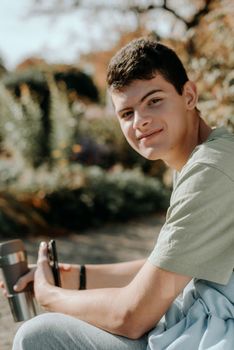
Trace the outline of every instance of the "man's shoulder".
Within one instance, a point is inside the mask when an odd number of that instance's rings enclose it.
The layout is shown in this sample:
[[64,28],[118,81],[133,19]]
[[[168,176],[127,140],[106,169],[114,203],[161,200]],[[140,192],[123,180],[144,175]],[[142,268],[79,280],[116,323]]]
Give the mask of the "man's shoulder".
[[195,148],[189,159],[180,172],[175,172],[173,180],[173,192],[190,191],[191,189],[204,188],[211,188],[212,183],[217,187],[223,187],[225,181],[233,194],[234,170],[234,135],[230,133],[224,128],[220,128],[214,130],[206,141]]
[[200,145],[196,147],[190,158],[184,168],[185,172],[192,168],[196,167],[197,169],[207,167],[209,167],[211,171],[214,169],[218,170],[229,177],[234,180],[234,134],[229,133],[225,128],[218,128],[213,131],[207,141]]

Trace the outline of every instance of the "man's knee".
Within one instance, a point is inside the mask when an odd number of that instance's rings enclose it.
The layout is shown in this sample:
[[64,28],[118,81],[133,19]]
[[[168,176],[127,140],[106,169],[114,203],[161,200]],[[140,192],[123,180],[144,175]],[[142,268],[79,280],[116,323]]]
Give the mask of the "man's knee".
[[132,349],[145,349],[147,345],[147,340],[144,338],[138,341],[134,341],[108,333],[83,321],[70,316],[57,313],[45,313],[34,318],[26,322],[21,326],[16,334],[13,345],[13,350],[61,350],[86,350],[108,350],[113,348],[121,350]]
[[37,316],[30,320],[25,322],[18,330],[14,339],[13,346],[13,350],[25,350],[32,349],[36,350],[45,349],[56,349],[56,343],[57,339],[56,332],[60,331],[58,325],[60,320],[62,320],[63,315],[54,313],[47,313]]

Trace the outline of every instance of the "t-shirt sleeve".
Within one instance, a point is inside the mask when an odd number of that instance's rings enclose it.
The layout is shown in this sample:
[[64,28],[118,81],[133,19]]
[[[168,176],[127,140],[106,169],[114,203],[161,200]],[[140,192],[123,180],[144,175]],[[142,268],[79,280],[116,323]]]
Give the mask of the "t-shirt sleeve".
[[164,269],[196,278],[208,280],[218,283],[223,284],[227,283],[232,273],[234,265],[234,182],[220,170],[208,165],[199,163],[192,166],[179,176],[172,194],[170,206],[168,210],[165,224],[162,228],[155,246],[148,260],[154,265]]

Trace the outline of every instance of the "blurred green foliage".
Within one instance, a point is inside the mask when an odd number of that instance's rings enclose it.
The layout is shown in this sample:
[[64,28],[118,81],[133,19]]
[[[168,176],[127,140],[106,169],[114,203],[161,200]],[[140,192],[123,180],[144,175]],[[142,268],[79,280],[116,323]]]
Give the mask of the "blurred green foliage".
[[74,230],[86,228],[91,225],[98,225],[111,220],[118,220],[125,221],[135,216],[140,216],[158,211],[164,210],[168,207],[170,191],[166,189],[158,179],[146,176],[139,169],[129,170],[119,170],[108,172],[96,166],[84,167],[77,165],[73,165],[62,170],[58,168],[46,173],[45,169],[40,173],[28,174],[27,179],[19,176],[17,184],[13,183],[9,185],[7,195],[5,191],[0,192],[0,234],[19,233],[23,234],[30,233],[46,233],[50,231],[51,227],[56,228],[70,230]]
[[73,68],[61,71],[52,70],[52,67],[44,67],[30,68],[5,74],[0,85],[0,133],[1,147],[8,151],[14,157],[19,158],[26,162],[26,166],[31,166],[35,168],[45,163],[49,163],[51,165],[58,160],[69,157],[76,133],[77,119],[82,112],[82,105],[78,96],[80,96],[94,102],[98,102],[98,90],[90,77],[84,73]]
[[169,193],[163,186],[160,181],[146,176],[138,170],[119,171],[109,173],[104,171],[99,167],[91,167],[86,169],[84,183],[79,189],[69,190],[66,188],[61,188],[46,196],[46,199],[50,209],[48,218],[53,225],[58,224],[63,227],[74,229],[100,224],[107,221],[119,220],[123,221],[136,216],[140,216],[161,210],[165,210],[168,205]]
[[41,122],[41,112],[37,103],[33,101],[29,94],[25,93],[22,98],[21,103],[18,103],[14,97],[6,90],[2,84],[0,86],[0,122],[1,144],[5,150],[16,157],[21,159],[34,166],[38,165],[38,160],[41,156],[43,145],[41,142],[43,132]]

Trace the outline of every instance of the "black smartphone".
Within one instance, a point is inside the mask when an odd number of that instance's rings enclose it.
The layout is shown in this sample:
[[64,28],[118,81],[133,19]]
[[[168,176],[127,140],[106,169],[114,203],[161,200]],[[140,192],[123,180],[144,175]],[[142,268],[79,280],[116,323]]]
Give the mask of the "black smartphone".
[[55,240],[51,240],[48,244],[48,255],[54,278],[55,285],[59,287],[61,287],[61,282],[59,269],[58,262],[58,257],[57,253],[56,244]]

